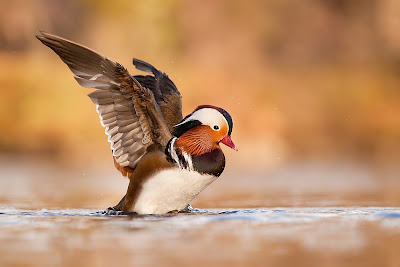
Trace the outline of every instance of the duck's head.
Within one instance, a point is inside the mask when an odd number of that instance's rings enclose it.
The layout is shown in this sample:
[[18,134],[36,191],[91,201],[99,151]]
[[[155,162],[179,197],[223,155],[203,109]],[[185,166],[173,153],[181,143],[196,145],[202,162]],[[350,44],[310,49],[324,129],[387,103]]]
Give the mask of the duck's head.
[[231,138],[231,135],[233,127],[233,121],[228,112],[221,108],[209,105],[203,105],[196,108],[192,113],[187,116],[178,124],[174,127],[174,135],[178,138],[175,145],[183,152],[194,155],[200,155],[208,152],[214,149],[219,148],[219,144],[222,143],[235,150],[237,150]]

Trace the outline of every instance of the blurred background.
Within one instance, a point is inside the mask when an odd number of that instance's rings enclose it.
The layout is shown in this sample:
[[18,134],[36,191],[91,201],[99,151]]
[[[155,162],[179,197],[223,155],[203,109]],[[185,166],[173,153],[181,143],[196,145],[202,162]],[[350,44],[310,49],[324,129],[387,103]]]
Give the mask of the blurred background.
[[400,2],[393,0],[359,0],[251,1],[192,1],[170,0],[166,1],[46,0],[0,0],[0,163],[0,205],[24,208],[105,208],[118,202],[125,192],[128,182],[114,169],[108,142],[93,105],[87,96],[90,90],[79,87],[66,65],[52,52],[34,37],[41,30],[56,34],[85,45],[124,65],[133,74],[139,73],[130,62],[135,57],[149,62],[169,75],[183,95],[184,114],[188,114],[199,104],[211,104],[220,106],[229,111],[235,122],[233,138],[240,152],[224,149],[227,159],[227,168],[221,178],[195,200],[194,205],[202,208],[223,207],[263,207],[276,206],[387,205],[400,205],[399,157],[400,150]]
[[[118,1],[96,0],[0,0],[0,240],[0,266],[107,266],[140,264],[176,266],[185,265],[274,266],[399,266],[400,233],[398,210],[378,207],[400,207],[400,2],[395,0],[261,0],[247,1],[233,0],[211,1],[176,0]],[[48,48],[42,45],[35,37],[39,30],[50,32],[87,46],[124,65],[133,74],[138,74],[130,62],[134,57],[147,61],[168,74],[182,93],[185,115],[201,104],[221,106],[231,114],[235,123],[232,137],[240,152],[223,147],[228,164],[222,176],[193,201],[193,207],[208,209],[247,209],[237,214],[233,211],[219,215],[186,215],[142,218],[91,216],[91,212],[115,205],[126,192],[128,181],[115,170],[109,145],[94,106],[86,95],[92,91],[80,87],[65,64]],[[382,216],[368,215],[375,210]],[[77,212],[64,209],[86,209]]]

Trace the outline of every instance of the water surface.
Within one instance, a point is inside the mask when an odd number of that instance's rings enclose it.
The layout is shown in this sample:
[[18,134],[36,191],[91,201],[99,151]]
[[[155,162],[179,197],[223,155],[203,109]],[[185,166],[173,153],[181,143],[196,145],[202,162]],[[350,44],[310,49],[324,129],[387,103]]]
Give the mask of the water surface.
[[63,168],[35,161],[20,161],[3,159],[0,163],[0,266],[125,266],[148,265],[177,266],[181,265],[200,266],[400,266],[400,183],[396,172],[388,168],[344,164],[332,165],[298,164],[271,170],[227,170],[220,178],[196,198],[192,205],[196,208],[191,214],[169,214],[161,216],[106,216],[101,213],[107,207],[117,203],[126,191],[127,180],[120,177],[111,166],[103,169],[85,167]]
[[400,208],[371,207],[367,208],[275,208],[253,209],[197,209],[191,214],[179,214],[136,216],[104,216],[100,210],[23,210],[2,207],[0,211],[0,266],[52,265],[71,266],[109,266],[145,264],[174,266],[181,264],[196,266],[208,265],[263,266],[270,264],[282,266],[309,266],[315,264],[319,266],[398,266],[393,264],[400,263]]

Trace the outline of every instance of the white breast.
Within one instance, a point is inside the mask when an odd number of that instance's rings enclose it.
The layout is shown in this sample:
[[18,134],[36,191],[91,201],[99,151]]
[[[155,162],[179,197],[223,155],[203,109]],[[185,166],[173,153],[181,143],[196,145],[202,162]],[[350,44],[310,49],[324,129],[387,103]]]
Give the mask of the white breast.
[[182,210],[204,189],[216,179],[217,177],[210,175],[203,175],[195,171],[189,171],[185,169],[168,169],[160,172],[150,178],[145,182],[132,211],[142,214],[164,214],[174,210]]

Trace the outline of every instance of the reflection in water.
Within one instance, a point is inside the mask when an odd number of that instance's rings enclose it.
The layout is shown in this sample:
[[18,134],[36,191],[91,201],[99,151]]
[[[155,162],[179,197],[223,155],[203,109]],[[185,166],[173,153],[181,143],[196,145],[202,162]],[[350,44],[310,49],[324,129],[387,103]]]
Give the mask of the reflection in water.
[[[197,197],[193,202],[193,206],[199,208],[248,208],[269,207],[352,206],[400,206],[400,182],[398,178],[399,168],[378,167],[353,164],[320,164],[300,163],[266,171],[254,170],[233,170],[228,166],[223,175]],[[99,164],[95,166],[73,167],[53,165],[40,161],[35,161],[31,159],[0,159],[0,205],[24,209],[86,208],[91,209],[104,209],[117,203],[125,193],[129,180],[120,176],[111,164]],[[102,165],[102,169],[97,168]]]
[[[100,170],[96,168],[63,168],[32,161],[1,160],[0,168],[0,266],[19,265],[105,266],[134,265],[141,264],[174,266],[179,265],[202,266],[206,265],[259,266],[394,266],[400,262],[400,211],[399,182],[396,176],[369,167],[334,165],[321,166],[301,164],[270,171],[252,173],[228,170],[193,202],[193,206],[208,209],[197,209],[191,214],[170,214],[162,216],[102,216],[103,209],[118,202],[126,189],[127,180],[119,178],[111,167]],[[15,162],[22,164],[24,168],[16,167]]]

